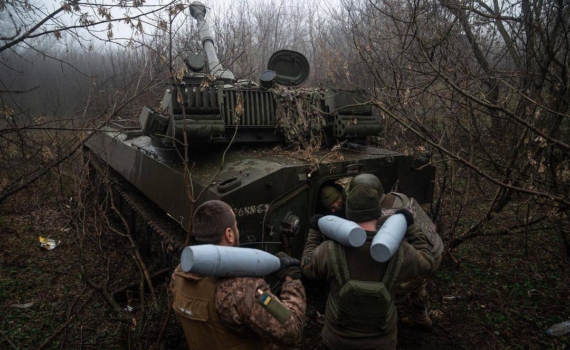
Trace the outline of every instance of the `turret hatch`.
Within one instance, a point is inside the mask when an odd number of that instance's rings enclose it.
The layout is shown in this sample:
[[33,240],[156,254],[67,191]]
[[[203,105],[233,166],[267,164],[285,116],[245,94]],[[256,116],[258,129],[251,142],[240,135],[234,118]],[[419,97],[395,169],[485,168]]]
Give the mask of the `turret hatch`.
[[281,50],[274,53],[269,60],[268,65],[268,69],[276,72],[275,82],[278,84],[288,86],[297,86],[302,84],[309,78],[310,68],[308,61],[304,55],[298,52],[290,50]]

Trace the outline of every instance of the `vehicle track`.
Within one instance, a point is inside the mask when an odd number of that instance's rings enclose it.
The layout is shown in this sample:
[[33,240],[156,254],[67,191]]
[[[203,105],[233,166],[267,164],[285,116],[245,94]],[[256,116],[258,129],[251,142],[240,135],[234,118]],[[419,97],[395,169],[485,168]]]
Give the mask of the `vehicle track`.
[[[106,165],[101,159],[90,151],[86,149],[84,153],[86,159],[99,176],[105,177],[112,189],[118,193],[122,201],[121,205],[123,214],[125,211],[124,205],[134,212],[136,217],[129,217],[125,216],[126,221],[133,236],[145,246],[149,247],[148,252],[155,251],[151,246],[156,240],[152,237],[156,235],[159,239],[162,252],[168,256],[168,265],[173,270],[172,260],[177,262],[184,245],[187,233],[183,228],[143,194],[114,170]],[[136,225],[137,217],[141,220],[146,224],[146,232],[137,232],[141,225]]]

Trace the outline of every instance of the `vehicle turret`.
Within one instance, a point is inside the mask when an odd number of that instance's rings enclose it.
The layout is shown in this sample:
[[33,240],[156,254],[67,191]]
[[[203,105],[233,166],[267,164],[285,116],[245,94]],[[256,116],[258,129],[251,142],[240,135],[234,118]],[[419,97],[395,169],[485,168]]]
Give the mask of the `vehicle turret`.
[[[214,144],[219,143],[272,143],[286,142],[295,144],[304,149],[315,137],[316,129],[324,144],[334,144],[338,140],[362,138],[380,133],[383,125],[376,120],[371,105],[367,103],[364,92],[357,90],[351,91],[328,89],[304,88],[299,87],[309,78],[310,70],[308,60],[301,53],[290,50],[279,50],[272,55],[267,65],[267,70],[260,75],[260,85],[248,80],[235,80],[232,72],[220,63],[215,50],[212,30],[205,16],[206,8],[201,2],[193,2],[190,6],[190,13],[197,22],[203,52],[189,54],[185,61],[189,71],[182,79],[170,82],[170,88],[166,91],[159,108],[145,107],[140,116],[143,133],[151,137],[155,145],[164,148],[183,144],[185,139],[189,147],[206,143]],[[306,130],[292,130],[303,124]]]

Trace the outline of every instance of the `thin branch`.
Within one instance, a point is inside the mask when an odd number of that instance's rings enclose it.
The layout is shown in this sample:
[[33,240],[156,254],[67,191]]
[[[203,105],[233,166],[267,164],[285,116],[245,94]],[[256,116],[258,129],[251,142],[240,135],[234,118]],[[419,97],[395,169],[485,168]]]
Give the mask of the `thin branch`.
[[37,85],[39,86],[36,86],[26,90],[0,90],[0,93],[4,93],[21,94],[30,92],[39,88],[41,86]]
[[570,150],[570,146],[562,141],[555,139],[548,135],[543,132],[512,112],[506,109],[504,106],[495,104],[488,103],[482,100],[477,98],[471,94],[466,92],[458,86],[446,75],[436,68],[427,56],[425,50],[421,50],[422,54],[424,55],[425,61],[434,71],[439,76],[456,91],[462,95],[475,102],[490,109],[494,109],[502,112],[511,117],[518,122],[531,130],[545,139],[565,150]]
[[15,350],[18,350],[18,346],[17,348],[16,345],[14,345],[10,339],[0,330],[0,333]]
[[444,153],[452,159],[461,163],[496,185],[519,192],[528,194],[555,201],[570,207],[570,199],[543,192],[535,191],[505,183],[496,179],[489,174],[485,172],[475,165],[457,154],[453,153],[442,146],[432,141],[417,130],[414,129],[411,125],[407,124],[385,107],[382,102],[376,100],[375,105],[377,107],[404,127],[429,144]]
[[45,23],[56,16],[58,14],[64,10],[64,6],[60,7],[60,8],[48,15],[29,30],[24,33],[18,38],[2,46],[0,46],[0,52],[1,52],[23,41],[28,38],[32,37],[31,34]]

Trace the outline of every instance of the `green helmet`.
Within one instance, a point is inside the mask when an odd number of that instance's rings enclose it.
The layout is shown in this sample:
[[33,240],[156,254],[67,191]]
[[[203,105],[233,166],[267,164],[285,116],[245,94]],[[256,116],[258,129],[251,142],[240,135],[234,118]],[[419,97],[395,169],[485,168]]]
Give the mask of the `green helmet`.
[[345,210],[347,219],[356,222],[364,222],[379,218],[381,215],[380,197],[375,189],[370,186],[358,184],[352,187],[347,197]]
[[321,203],[323,207],[329,209],[331,205],[335,203],[342,196],[342,192],[338,189],[336,187],[330,186],[324,186],[321,190],[319,195]]
[[378,177],[372,174],[368,173],[363,173],[353,177],[349,185],[348,189],[348,193],[358,185],[364,186],[371,187],[377,191],[379,198],[380,203],[384,199],[385,195],[383,186],[381,182]]

